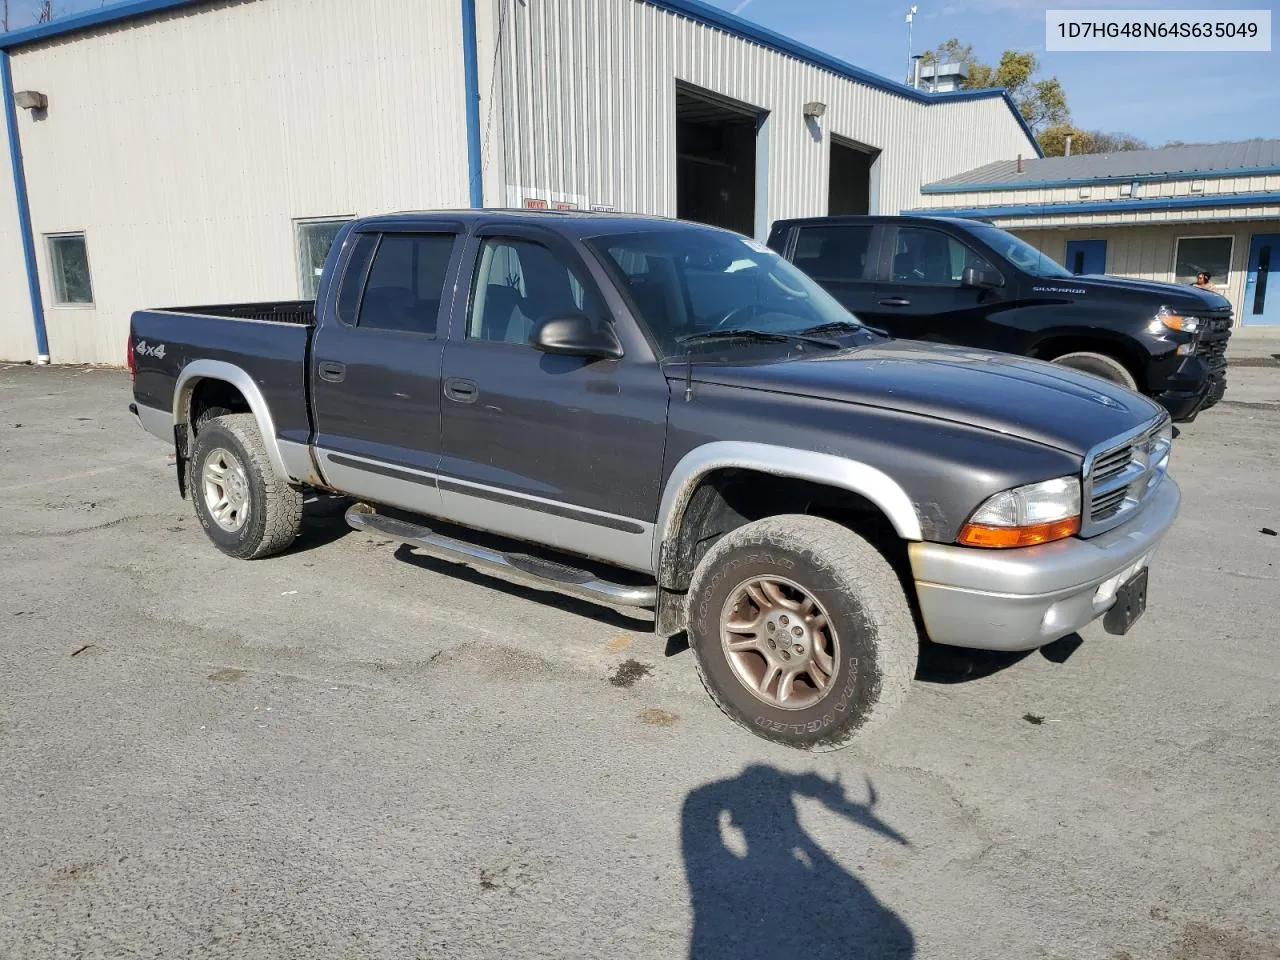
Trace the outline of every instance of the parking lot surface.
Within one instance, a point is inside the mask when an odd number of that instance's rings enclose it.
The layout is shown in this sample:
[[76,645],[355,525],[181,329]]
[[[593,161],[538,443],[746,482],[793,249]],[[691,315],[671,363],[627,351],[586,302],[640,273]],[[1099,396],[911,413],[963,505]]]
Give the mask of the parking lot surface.
[[1230,400],[1180,429],[1172,464],[1185,496],[1182,516],[1152,568],[1149,612],[1123,639],[1094,628],[1019,660],[929,649],[906,705],[892,722],[838,753],[815,757],[772,746],[731,725],[700,691],[688,652],[654,638],[644,620],[503,583],[352,532],[319,510],[290,554],[253,563],[226,559],[206,541],[188,503],[179,500],[165,449],[130,420],[128,376],[116,370],[0,367],[0,958],[548,957],[709,958],[851,957],[1280,959],[1280,538],[1260,531],[1280,529],[1280,368],[1232,369]]

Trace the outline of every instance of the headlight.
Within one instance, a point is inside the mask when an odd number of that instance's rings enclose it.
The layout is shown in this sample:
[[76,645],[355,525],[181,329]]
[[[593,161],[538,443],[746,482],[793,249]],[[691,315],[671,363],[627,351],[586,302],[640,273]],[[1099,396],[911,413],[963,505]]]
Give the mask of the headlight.
[[1151,468],[1148,483],[1148,489],[1155,486],[1163,477],[1167,471],[1172,447],[1173,433],[1173,427],[1171,422],[1166,422],[1155,437],[1150,455]]
[[1051,542],[1075,535],[1080,530],[1081,492],[1078,478],[1069,476],[1018,487],[992,496],[977,509],[961,530],[957,543],[972,546],[992,548],[1020,547]]
[[1156,315],[1153,326],[1158,325],[1170,330],[1193,334],[1199,330],[1200,319],[1193,316],[1187,316],[1179,313],[1167,306],[1162,306]]

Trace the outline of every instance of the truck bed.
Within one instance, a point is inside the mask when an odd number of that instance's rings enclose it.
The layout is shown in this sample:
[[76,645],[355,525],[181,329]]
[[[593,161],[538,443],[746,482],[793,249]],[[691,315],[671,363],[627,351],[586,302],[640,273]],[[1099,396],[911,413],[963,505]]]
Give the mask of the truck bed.
[[162,308],[160,312],[186,314],[214,317],[270,321],[313,326],[315,321],[315,300],[300,300],[296,301],[285,301]]
[[304,444],[310,440],[310,422],[307,399],[307,365],[315,301],[282,301],[267,303],[231,304],[136,311],[131,318],[131,336],[135,349],[135,398],[137,402],[164,412],[171,412],[179,372],[195,361],[223,362],[243,369],[254,382],[269,406],[278,437]]

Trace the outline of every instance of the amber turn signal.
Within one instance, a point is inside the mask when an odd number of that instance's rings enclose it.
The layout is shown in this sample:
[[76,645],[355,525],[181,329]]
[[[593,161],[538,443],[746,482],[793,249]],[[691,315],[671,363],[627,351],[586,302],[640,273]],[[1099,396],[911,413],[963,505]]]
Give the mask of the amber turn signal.
[[1080,518],[1076,516],[1053,522],[1017,527],[1007,527],[968,523],[961,529],[958,544],[986,548],[1015,548],[1047,543],[1074,536],[1080,530]]

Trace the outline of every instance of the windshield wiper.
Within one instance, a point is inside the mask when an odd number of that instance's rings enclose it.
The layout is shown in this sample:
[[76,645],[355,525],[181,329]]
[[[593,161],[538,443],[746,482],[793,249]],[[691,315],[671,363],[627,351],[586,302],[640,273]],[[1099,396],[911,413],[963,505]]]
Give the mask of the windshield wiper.
[[754,342],[796,342],[819,346],[828,349],[842,349],[842,345],[832,340],[800,333],[789,333],[748,329],[725,329],[687,335],[676,339],[678,344],[685,346],[700,342],[708,342],[725,339],[738,339]]
[[888,337],[887,332],[858,321],[848,321],[838,320],[824,323],[806,329],[800,332],[805,335],[832,334],[836,335],[868,331]]

